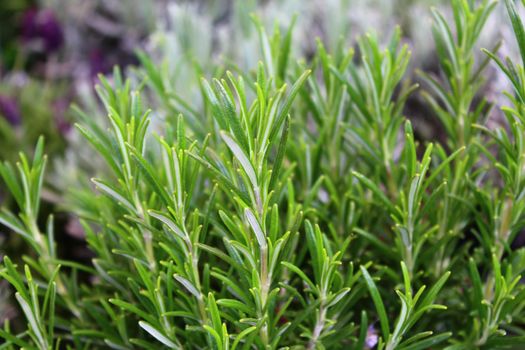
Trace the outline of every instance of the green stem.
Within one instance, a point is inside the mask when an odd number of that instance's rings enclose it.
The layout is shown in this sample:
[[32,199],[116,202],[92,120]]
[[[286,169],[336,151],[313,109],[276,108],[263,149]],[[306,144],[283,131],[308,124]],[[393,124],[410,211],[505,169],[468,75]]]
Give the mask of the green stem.
[[318,317],[312,333],[312,337],[309,342],[308,345],[307,350],[311,350],[315,349],[318,342],[318,340],[321,334],[324,329],[326,321],[326,311],[327,313],[326,304],[326,299],[323,292],[323,294],[321,297],[321,301],[319,311],[319,315]]
[[260,280],[261,290],[260,294],[261,304],[261,309],[259,312],[260,317],[264,317],[265,320],[260,332],[261,338],[266,348],[269,342],[268,321],[267,309],[266,304],[267,302],[270,284],[270,281],[268,269],[268,249],[267,245],[262,246],[260,251],[261,257],[261,263]]

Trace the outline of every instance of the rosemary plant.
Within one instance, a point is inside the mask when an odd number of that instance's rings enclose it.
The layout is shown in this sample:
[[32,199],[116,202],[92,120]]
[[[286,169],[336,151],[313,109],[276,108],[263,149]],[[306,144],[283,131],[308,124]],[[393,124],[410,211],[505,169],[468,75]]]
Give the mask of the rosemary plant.
[[[101,76],[97,91],[108,118],[96,118],[79,110],[77,128],[103,163],[90,185],[71,189],[65,211],[80,218],[91,257],[90,264],[62,258],[60,242],[56,242],[53,216],[43,220],[40,208],[46,163],[42,138],[31,157],[21,154],[17,163],[4,162],[0,167],[0,177],[16,203],[16,211],[1,210],[0,224],[24,241],[28,254],[3,258],[0,277],[9,283],[19,310],[18,317],[7,319],[0,330],[1,349],[305,349],[377,349],[381,350],[468,349],[520,349],[525,343],[525,290],[521,276],[525,266],[525,251],[516,241],[525,229],[525,159],[525,29],[514,1],[504,1],[523,61],[499,58],[496,47],[478,51],[479,36],[497,3],[490,1],[452,0],[452,20],[434,10],[433,28],[440,73],[422,72],[423,89],[412,82],[408,69],[411,53],[398,28],[384,44],[374,35],[361,36],[355,48],[317,42],[315,54],[310,60],[294,53],[293,24],[269,34],[255,16],[251,19],[260,43],[260,63],[250,71],[227,66],[204,67],[187,56],[183,66],[194,71],[185,91],[176,91],[168,73],[173,67],[158,64],[143,51],[135,79],[125,79],[117,68],[111,77]],[[414,94],[422,94],[429,110],[428,117],[437,119],[446,132],[445,140],[421,140],[404,111]],[[484,98],[485,70],[490,64],[507,77],[513,90],[505,92],[510,106],[493,106]],[[487,122],[499,108],[506,119],[496,128]]]

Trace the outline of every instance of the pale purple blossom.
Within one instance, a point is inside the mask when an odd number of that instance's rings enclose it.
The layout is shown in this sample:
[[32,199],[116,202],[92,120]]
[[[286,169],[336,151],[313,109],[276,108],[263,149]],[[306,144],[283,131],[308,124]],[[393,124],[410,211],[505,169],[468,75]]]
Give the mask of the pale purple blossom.
[[367,349],[372,349],[377,345],[379,337],[378,336],[377,331],[373,325],[368,326],[367,335],[365,340],[365,344]]
[[14,98],[2,95],[0,95],[0,115],[8,121],[10,125],[16,126],[21,124],[21,115],[19,106],[17,102]]
[[43,51],[45,53],[51,53],[57,51],[62,46],[64,39],[63,29],[53,12],[48,9],[39,9],[34,7],[24,12],[21,21],[21,32],[23,41],[29,46],[39,51]]

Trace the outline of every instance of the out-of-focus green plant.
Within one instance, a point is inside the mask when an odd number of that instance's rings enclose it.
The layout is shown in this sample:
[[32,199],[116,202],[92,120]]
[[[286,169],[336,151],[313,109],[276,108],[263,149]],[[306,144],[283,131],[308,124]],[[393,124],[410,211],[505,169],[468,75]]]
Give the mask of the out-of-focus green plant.
[[43,134],[47,141],[47,151],[51,154],[59,154],[65,145],[65,136],[70,128],[66,119],[67,101],[62,101],[60,96],[64,94],[64,89],[59,86],[51,86],[35,80],[28,80],[21,88],[15,87],[7,80],[0,89],[0,138],[0,155],[2,159],[14,161],[17,154],[12,150],[20,150],[26,152],[31,151],[30,145],[35,144],[39,137]]

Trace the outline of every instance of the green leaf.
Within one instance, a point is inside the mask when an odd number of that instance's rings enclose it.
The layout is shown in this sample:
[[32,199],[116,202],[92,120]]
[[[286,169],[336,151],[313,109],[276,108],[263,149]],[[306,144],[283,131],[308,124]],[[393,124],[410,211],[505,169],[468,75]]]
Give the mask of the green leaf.
[[221,137],[225,142],[232,153],[239,162],[244,171],[248,177],[254,189],[258,187],[257,177],[254,169],[252,165],[247,156],[237,143],[227,134],[225,132],[221,132]]
[[248,315],[253,315],[253,309],[252,309],[247,305],[237,300],[233,299],[218,299],[216,303],[221,306],[237,310],[244,313]]
[[388,209],[392,214],[396,211],[394,206],[392,203],[380,188],[368,178],[362,174],[359,173],[353,170],[352,174],[368,188],[375,194]]
[[488,349],[519,349],[518,346],[522,346],[525,342],[525,336],[498,336],[492,337],[486,342],[485,347]]
[[522,56],[523,67],[525,67],[525,30],[520,15],[519,15],[513,0],[505,0],[505,3],[509,16],[510,17],[516,38],[520,50],[521,58]]
[[420,308],[422,308],[430,305],[433,304],[434,300],[436,299],[439,292],[445,284],[449,277],[450,277],[451,273],[452,272],[448,271],[447,272],[443,274],[437,282],[432,286],[423,299],[420,304]]
[[288,135],[289,126],[290,118],[286,118],[281,137],[277,152],[277,154],[272,171],[269,187],[272,191],[274,189],[276,181],[277,181],[282,163],[284,158],[286,147]]
[[12,194],[20,208],[23,208],[24,198],[22,190],[21,185],[11,164],[7,162],[2,163],[4,164],[0,163],[0,176],[4,181],[11,194]]
[[241,125],[241,122],[235,110],[235,106],[230,97],[224,86],[219,81],[215,79],[214,83],[221,106],[220,107],[224,118],[231,129],[235,138],[240,144],[244,150],[249,150],[249,146],[246,135]]
[[341,301],[350,291],[350,288],[343,288],[337,292],[330,298],[329,302],[326,307],[329,308],[335,305]]
[[49,345],[46,338],[44,336],[41,329],[42,326],[39,319],[36,318],[35,312],[28,302],[17,292],[15,296],[24,313],[25,316],[30,325],[30,329],[34,334],[38,342],[38,346],[40,350],[49,350]]
[[264,59],[266,67],[268,68],[268,73],[271,75],[275,74],[272,52],[269,40],[265,30],[260,20],[256,16],[252,14],[251,18],[256,28],[258,33]]
[[151,210],[148,210],[148,214],[156,219],[160,221],[169,228],[171,232],[172,232],[183,240],[188,241],[189,239],[186,233],[184,233],[182,229],[170,218],[162,213]]
[[389,338],[390,332],[390,328],[388,319],[384,305],[381,297],[376,285],[365,266],[361,265],[360,267],[367,286],[370,293],[378,314],[384,342]]
[[356,349],[364,349],[366,338],[367,340],[368,330],[368,322],[367,315],[366,311],[363,310],[361,313],[360,331],[359,334],[358,343],[357,341]]
[[311,70],[306,70],[308,71],[303,72],[293,85],[278,113],[277,118],[272,128],[269,138],[269,140],[274,140],[278,131],[279,131],[283,122],[288,115],[292,106],[293,101],[299,92],[305,82],[311,74]]
[[279,47],[279,52],[277,66],[277,75],[283,82],[286,77],[286,72],[288,65],[292,41],[292,36],[294,27],[297,19],[297,15],[293,15],[292,19],[280,48]]
[[405,347],[401,346],[398,350],[425,350],[430,348],[442,342],[451,337],[452,333],[450,332],[446,332],[429,337],[415,343],[409,345]]
[[305,273],[298,267],[288,262],[282,260],[281,264],[290,270],[298,275],[302,280],[304,282],[309,286],[311,290],[315,290],[316,288],[315,284],[313,283],[309,277],[307,277]]
[[2,345],[0,345],[0,349],[7,348],[10,342],[11,343],[20,347],[20,349],[30,349],[31,345],[23,340],[22,335],[15,335],[9,332],[0,329],[0,338],[3,338],[7,342]]
[[244,212],[245,214],[246,219],[250,225],[260,247],[262,248],[267,246],[267,243],[265,235],[263,232],[259,222],[250,208],[246,208]]
[[212,321],[213,328],[218,332],[218,335],[221,331],[222,325],[219,311],[217,307],[213,293],[210,292],[208,295],[208,310],[210,314]]
[[241,341],[242,341],[250,334],[257,330],[257,327],[253,326],[247,328],[241,332],[236,336],[231,348],[231,350],[235,350]]
[[157,340],[171,349],[180,349],[180,347],[178,346],[161,332],[154,327],[148,323],[143,321],[139,321],[139,325],[143,329]]
[[175,274],[173,277],[186,288],[186,290],[196,297],[196,298],[200,298],[202,296],[201,295],[195,286],[187,279],[179,275]]
[[158,194],[163,201],[165,205],[169,205],[171,203],[170,198],[165,189],[157,180],[158,177],[153,167],[150,163],[146,161],[142,155],[138,153],[138,151],[132,148],[132,157],[135,161],[148,184],[149,184],[156,194]]
[[116,201],[116,203],[124,207],[133,214],[135,209],[132,203],[127,200],[116,188],[100,179],[92,179],[91,181],[101,190],[108,196]]

